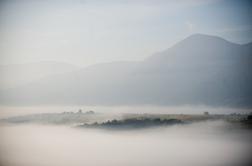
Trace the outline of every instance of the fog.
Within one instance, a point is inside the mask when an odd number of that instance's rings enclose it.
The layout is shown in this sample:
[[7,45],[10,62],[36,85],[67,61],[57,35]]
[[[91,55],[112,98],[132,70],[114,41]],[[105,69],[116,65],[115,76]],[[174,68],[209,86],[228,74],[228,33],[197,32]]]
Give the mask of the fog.
[[117,165],[124,166],[154,165],[161,166],[173,165],[174,166],[216,166],[249,165],[251,148],[251,141],[252,136],[251,131],[232,126],[226,122],[222,121],[209,121],[195,123],[188,125],[178,125],[162,128],[123,131],[94,129],[79,129],[61,126],[37,125],[2,125],[0,128],[0,160],[2,165],[7,166],[54,166],[56,165],[67,166],[71,165],[76,166],[91,165],[98,166],[102,165],[117,166]]
[[89,0],[78,1],[56,0],[49,1],[21,0],[0,0],[0,166],[168,166],[243,166],[250,165],[252,148],[251,116],[252,104],[252,22],[252,1],[218,0],[146,0],[111,0],[107,1]]
[[92,106],[88,105],[68,106],[53,106],[47,105],[49,106],[32,106],[20,107],[0,106],[0,118],[6,118],[14,116],[18,116],[22,115],[42,113],[60,113],[65,111],[67,112],[69,111],[76,112],[80,109],[83,109],[85,111],[92,110],[98,113],[114,114],[123,113],[140,113],[163,114],[201,114],[204,112],[208,112],[212,114],[224,114],[239,113],[246,114],[244,113],[249,113],[252,111],[249,107],[248,109],[242,108],[218,107],[211,107],[202,105],[194,106],[189,105],[179,106],[156,106],[152,105],[138,106],[100,106],[96,105]]

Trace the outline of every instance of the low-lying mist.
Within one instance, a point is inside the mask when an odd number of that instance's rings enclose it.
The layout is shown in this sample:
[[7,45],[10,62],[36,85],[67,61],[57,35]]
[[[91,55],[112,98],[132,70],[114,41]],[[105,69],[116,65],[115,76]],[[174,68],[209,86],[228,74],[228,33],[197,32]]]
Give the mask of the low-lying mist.
[[87,105],[73,106],[54,106],[46,105],[44,106],[38,106],[20,107],[0,106],[0,118],[5,118],[13,116],[42,113],[60,113],[65,111],[67,112],[71,111],[72,112],[77,112],[80,108],[84,111],[92,110],[96,112],[103,113],[117,114],[120,113],[141,113],[164,114],[203,114],[203,112],[208,112],[212,114],[220,114],[243,113],[248,113],[252,111],[251,109],[242,108],[220,107],[213,107],[201,105],[194,105],[172,106],[160,106],[148,105],[142,106],[144,105],[134,106],[97,106],[99,105],[91,106]]
[[36,125],[2,125],[0,128],[0,165],[9,166],[70,166],[81,166],[85,165],[90,166],[138,166],[142,165],[149,166],[168,166],[166,165],[178,166],[241,166],[250,164],[251,141],[252,135],[250,130],[242,129],[223,121],[206,121],[184,125],[177,125],[159,128],[145,129],[144,130],[114,131],[98,129],[78,129],[64,126]]

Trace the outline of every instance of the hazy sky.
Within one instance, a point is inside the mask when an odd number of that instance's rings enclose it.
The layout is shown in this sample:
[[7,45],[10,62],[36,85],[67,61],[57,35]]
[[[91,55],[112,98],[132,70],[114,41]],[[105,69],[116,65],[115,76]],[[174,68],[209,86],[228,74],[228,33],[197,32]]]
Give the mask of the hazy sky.
[[0,64],[23,63],[41,61],[61,61],[84,66],[96,63],[103,62],[127,60],[141,60],[155,52],[160,51],[169,47],[178,41],[194,33],[203,33],[221,36],[231,41],[238,43],[246,43],[252,41],[252,3],[244,0],[160,0],[71,0],[16,0],[0,1],[0,2]]

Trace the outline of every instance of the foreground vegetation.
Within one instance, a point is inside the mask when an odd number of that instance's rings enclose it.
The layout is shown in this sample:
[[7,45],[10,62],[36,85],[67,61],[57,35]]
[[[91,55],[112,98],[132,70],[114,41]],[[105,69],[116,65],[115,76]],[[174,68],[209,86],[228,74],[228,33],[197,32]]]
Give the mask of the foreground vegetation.
[[95,128],[99,128],[116,129],[134,129],[150,127],[165,126],[169,125],[180,124],[185,123],[181,120],[175,119],[167,119],[153,118],[155,119],[147,118],[142,118],[140,119],[136,118],[132,118],[130,119],[116,120],[116,119],[109,121],[111,120],[105,121],[107,122],[97,123],[97,122],[90,124],[84,124],[77,127]]

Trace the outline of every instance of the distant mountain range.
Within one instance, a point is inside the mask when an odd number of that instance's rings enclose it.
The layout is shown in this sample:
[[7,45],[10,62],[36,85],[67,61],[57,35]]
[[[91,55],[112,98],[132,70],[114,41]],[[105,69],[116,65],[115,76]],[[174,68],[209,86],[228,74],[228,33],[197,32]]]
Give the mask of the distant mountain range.
[[16,88],[14,87],[25,85],[34,81],[36,81],[43,78],[57,74],[69,72],[73,71],[78,69],[79,67],[70,64],[58,62],[47,61],[47,62],[30,63],[24,64],[22,64],[0,65],[0,89]]
[[252,43],[242,45],[229,42],[219,37],[200,34],[195,34],[183,40],[172,47],[162,52],[156,53],[143,61],[137,62],[116,62],[100,64],[95,65],[70,72],[49,76],[15,88],[4,90],[0,92],[0,104],[21,105],[48,104],[63,104],[67,105],[71,104],[96,105],[202,105],[217,106],[240,107],[252,107]]

